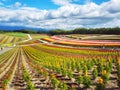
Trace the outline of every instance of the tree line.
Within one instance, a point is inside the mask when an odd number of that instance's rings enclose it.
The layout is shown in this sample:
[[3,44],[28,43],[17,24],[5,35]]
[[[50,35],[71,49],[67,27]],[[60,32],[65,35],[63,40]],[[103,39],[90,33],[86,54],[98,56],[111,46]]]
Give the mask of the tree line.
[[71,30],[65,30],[59,29],[51,30],[45,31],[47,30],[36,30],[38,31],[32,30],[27,30],[23,29],[19,30],[10,30],[12,31],[6,30],[0,30],[0,33],[11,32],[20,32],[24,33],[37,34],[47,34],[52,35],[67,34],[120,34],[120,28],[118,27],[114,27],[116,28],[78,28]]
[[120,34],[120,28],[118,27],[114,28],[88,28],[90,29],[84,28],[77,28],[73,30],[59,30],[61,29],[52,30],[48,32],[50,35],[54,35],[65,34]]

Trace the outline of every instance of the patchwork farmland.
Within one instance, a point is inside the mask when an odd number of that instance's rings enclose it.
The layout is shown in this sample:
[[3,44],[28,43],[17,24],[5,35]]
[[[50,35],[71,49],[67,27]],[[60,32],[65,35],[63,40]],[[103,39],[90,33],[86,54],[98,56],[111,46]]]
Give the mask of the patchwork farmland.
[[[29,35],[25,34],[13,34],[7,33],[9,34],[0,34],[0,46],[5,48],[1,49],[1,52],[7,47],[7,48],[12,47],[11,49],[1,54],[0,55],[0,90],[119,90],[120,88],[120,40],[119,35],[113,35],[109,36],[105,35],[104,36],[96,35],[93,37],[89,37],[92,35],[60,35],[50,36],[42,34],[33,34]],[[15,44],[17,45],[13,47],[14,43]],[[12,44],[9,46],[10,45],[7,46],[7,44]]]

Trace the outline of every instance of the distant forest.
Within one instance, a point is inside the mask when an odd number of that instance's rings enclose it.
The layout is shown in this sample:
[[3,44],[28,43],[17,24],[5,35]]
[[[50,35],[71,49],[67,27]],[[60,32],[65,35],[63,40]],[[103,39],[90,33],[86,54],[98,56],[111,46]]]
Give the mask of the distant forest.
[[52,35],[67,34],[120,34],[120,28],[118,27],[114,28],[88,28],[90,29],[84,28],[78,28],[71,30],[66,30],[58,29],[46,31],[42,30],[34,31],[36,30],[23,30],[25,29],[19,30],[11,30],[13,31],[9,30],[11,31],[7,30],[0,30],[0,33],[11,32],[20,32],[24,33],[37,34],[48,34]]

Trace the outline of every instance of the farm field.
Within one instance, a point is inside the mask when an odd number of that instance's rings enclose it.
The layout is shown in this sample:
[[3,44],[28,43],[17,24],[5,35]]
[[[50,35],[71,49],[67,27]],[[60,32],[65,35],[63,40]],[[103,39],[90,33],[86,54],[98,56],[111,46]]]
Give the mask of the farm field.
[[[92,39],[83,40],[76,38],[72,38],[67,35],[62,35],[52,36],[37,34],[29,34],[27,37],[27,34],[23,35],[24,34],[18,35],[20,34],[5,34],[7,35],[0,34],[0,38],[4,37],[5,41],[1,39],[2,41],[1,45],[8,42],[7,37],[9,37],[22,38],[23,42],[22,41],[14,47],[11,49],[1,54],[0,55],[0,90],[120,90],[120,49],[119,35],[106,37],[108,39],[102,40],[104,39],[100,39],[95,40],[97,38],[90,40]],[[86,35],[87,36],[75,35],[78,37],[91,37]],[[114,36],[114,39],[109,39]],[[100,35],[96,35],[98,36],[99,39],[100,37]],[[104,46],[105,48],[100,48]],[[111,47],[110,49],[106,47]],[[29,35],[29,40],[28,38]],[[46,42],[48,43],[43,43]]]
[[0,46],[11,46],[21,41],[23,41],[27,39],[28,39],[27,35],[22,33],[2,33],[4,34],[0,34]]

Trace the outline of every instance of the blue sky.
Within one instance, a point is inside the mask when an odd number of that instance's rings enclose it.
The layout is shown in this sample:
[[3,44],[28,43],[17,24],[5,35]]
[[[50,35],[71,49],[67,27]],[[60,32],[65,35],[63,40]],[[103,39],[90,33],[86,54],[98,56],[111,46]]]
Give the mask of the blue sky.
[[[8,6],[16,3],[17,2],[22,3],[20,4],[25,5],[29,7],[35,7],[41,9],[48,9],[46,10],[52,9],[56,9],[60,7],[60,5],[56,5],[54,2],[55,0],[0,0],[2,1],[0,2],[4,4],[4,6]],[[70,1],[72,3],[77,4],[81,4],[81,5],[86,3],[87,2],[93,2],[97,4],[101,4],[101,3],[109,1],[110,0],[72,0],[74,1],[70,0],[63,0],[66,1]],[[57,0],[55,1],[60,1],[62,0]]]
[[0,26],[20,26],[42,28],[52,29],[53,28],[68,29],[72,29],[80,27],[92,28],[101,27],[119,27],[120,25],[120,0],[0,0]]
[[50,0],[6,0],[1,2],[5,3],[4,4],[4,6],[6,6],[14,4],[17,2],[22,3],[20,4],[25,5],[29,7],[33,7],[41,9],[48,9],[46,10],[50,9],[54,9],[58,8],[58,6],[53,4],[54,3]]

